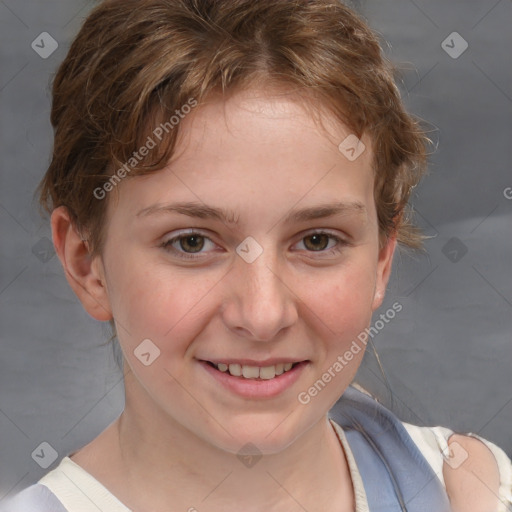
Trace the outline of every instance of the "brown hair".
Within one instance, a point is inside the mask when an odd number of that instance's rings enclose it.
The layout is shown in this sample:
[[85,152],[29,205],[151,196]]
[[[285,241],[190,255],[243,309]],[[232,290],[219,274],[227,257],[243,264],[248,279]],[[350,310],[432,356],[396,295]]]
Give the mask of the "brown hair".
[[[384,57],[377,37],[359,17],[337,0],[108,0],[96,7],[87,18],[54,79],[51,120],[55,133],[53,154],[50,166],[40,185],[40,202],[48,212],[61,205],[66,206],[76,227],[88,236],[91,252],[101,253],[107,201],[97,191],[112,189],[113,178],[138,175],[162,168],[172,155],[180,126],[170,123],[171,116],[180,114],[185,105],[200,104],[215,94],[226,95],[247,87],[265,82],[303,93],[341,120],[359,137],[365,132],[370,135],[374,149],[375,195],[380,234],[386,236],[396,234],[399,242],[414,247],[420,246],[421,237],[404,214],[411,190],[417,183],[425,167],[427,139],[416,120],[405,112],[393,76],[394,70]],[[134,155],[158,126],[167,128],[156,149],[135,160]]]

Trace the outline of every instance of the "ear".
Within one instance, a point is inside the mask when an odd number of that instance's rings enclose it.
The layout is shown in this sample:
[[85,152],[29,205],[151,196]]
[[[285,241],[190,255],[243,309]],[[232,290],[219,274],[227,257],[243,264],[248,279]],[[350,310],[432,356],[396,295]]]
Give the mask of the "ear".
[[393,256],[396,246],[396,235],[387,239],[386,243],[380,248],[379,253],[377,267],[376,282],[373,302],[372,307],[373,312],[379,307],[380,307],[384,299],[386,289],[391,273]]
[[51,221],[53,243],[64,270],[68,282],[89,315],[100,321],[107,321],[113,318],[108,298],[103,264],[100,256],[92,257],[89,252],[88,244],[81,237],[71,219],[67,208],[62,206],[57,208],[52,212]]

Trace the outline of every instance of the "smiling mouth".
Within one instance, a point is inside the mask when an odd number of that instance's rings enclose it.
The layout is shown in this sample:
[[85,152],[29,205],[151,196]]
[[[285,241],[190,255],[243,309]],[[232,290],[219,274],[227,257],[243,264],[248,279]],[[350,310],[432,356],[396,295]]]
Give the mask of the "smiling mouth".
[[228,364],[224,363],[215,363],[208,361],[204,361],[208,364],[220,372],[229,374],[234,377],[239,377],[243,379],[262,380],[269,380],[279,376],[293,369],[295,366],[305,362],[306,361],[292,363],[290,362],[262,367],[246,365],[243,365],[235,363]]

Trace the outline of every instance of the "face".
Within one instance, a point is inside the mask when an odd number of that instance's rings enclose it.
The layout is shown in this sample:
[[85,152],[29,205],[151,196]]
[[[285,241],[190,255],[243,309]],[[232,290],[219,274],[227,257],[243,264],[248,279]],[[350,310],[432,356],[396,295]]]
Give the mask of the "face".
[[[335,364],[370,323],[372,311],[381,304],[388,275],[394,242],[380,249],[373,187],[371,140],[363,139],[366,148],[358,158],[349,160],[337,147],[351,132],[326,115],[321,128],[293,96],[263,93],[254,90],[236,94],[225,102],[214,101],[191,112],[182,122],[176,154],[164,169],[150,175],[123,180],[109,204],[105,247],[101,259],[101,270],[119,338],[131,374],[126,383],[127,405],[136,404],[147,419],[188,432],[219,448],[234,453],[250,441],[263,453],[277,453],[321,421],[353,378],[363,355],[364,347],[340,368]],[[320,378],[324,384],[315,392],[307,392]]]

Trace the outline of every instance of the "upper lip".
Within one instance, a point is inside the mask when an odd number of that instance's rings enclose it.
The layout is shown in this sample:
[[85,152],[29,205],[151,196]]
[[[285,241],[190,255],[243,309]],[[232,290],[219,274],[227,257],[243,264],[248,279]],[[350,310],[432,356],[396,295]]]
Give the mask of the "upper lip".
[[259,361],[251,359],[243,358],[237,359],[226,357],[228,358],[224,358],[202,359],[202,361],[210,362],[217,365],[220,363],[223,363],[228,365],[233,364],[238,364],[244,366],[250,366],[263,367],[274,366],[278,364],[297,363],[307,361],[306,359],[296,358],[273,358]]

